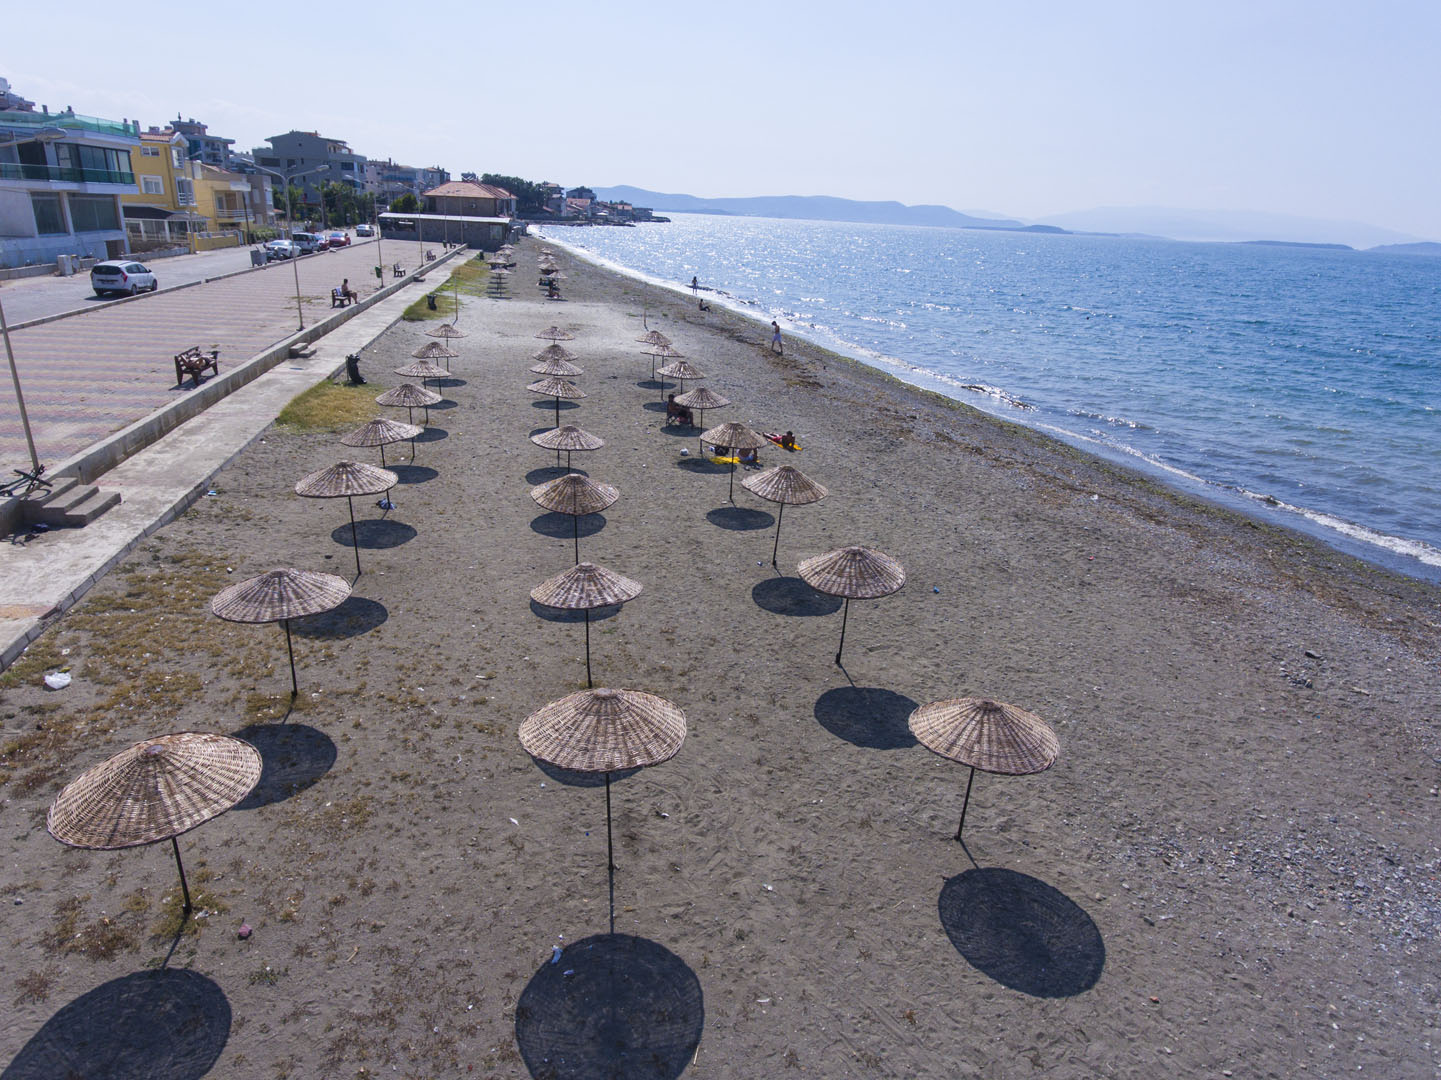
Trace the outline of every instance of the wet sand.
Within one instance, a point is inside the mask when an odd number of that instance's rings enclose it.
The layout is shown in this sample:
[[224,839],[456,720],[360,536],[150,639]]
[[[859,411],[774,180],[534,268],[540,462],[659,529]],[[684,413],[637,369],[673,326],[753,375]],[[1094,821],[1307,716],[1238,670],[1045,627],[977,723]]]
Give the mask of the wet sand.
[[[4,692],[3,873],[0,1056],[8,1080],[58,1056],[97,1075],[236,1076],[868,1076],[1434,1076],[1440,1066],[1438,930],[1439,592],[1195,499],[793,339],[773,356],[767,327],[560,256],[566,300],[540,299],[530,239],[502,298],[467,301],[452,379],[387,514],[359,499],[362,574],[343,608],[295,627],[301,698],[285,723],[290,674],[279,628],[228,625],[208,616],[208,599],[226,585],[283,564],[355,577],[345,505],[293,496],[297,479],[344,458],[379,462],[328,435],[272,431],[215,478],[215,492],[138,549],[22,658]],[[529,589],[573,564],[571,520],[539,511],[528,490],[560,473],[528,436],[554,422],[553,402],[526,393],[535,333],[553,322],[572,331],[586,398],[560,413],[608,442],[573,462],[621,498],[580,525],[580,555],[642,582],[643,594],[591,622],[595,683],[661,693],[685,710],[690,733],[675,759],[614,781],[616,936],[608,935],[604,787],[533,763],[515,737],[529,711],[585,686],[584,625],[530,603]],[[265,754],[267,773],[247,803],[181,839],[192,883],[211,912],[160,969],[171,941],[154,933],[178,892],[169,845],[119,852],[69,851],[45,834],[44,809],[70,777],[137,740],[184,728],[245,733]],[[798,433],[803,452],[762,451],[762,464],[791,463],[831,490],[824,502],[787,509],[774,571],[775,509],[697,458],[696,433],[668,429],[637,336],[662,330],[734,405],[704,419]],[[1057,729],[1062,755],[1050,771],[1026,778],[977,775],[962,845],[953,840],[968,771],[914,743],[905,718],[919,703],[956,696],[989,696],[1036,712]],[[909,570],[900,594],[850,605],[843,669],[834,663],[842,611],[796,578],[798,559],[852,543],[880,548]],[[434,324],[399,323],[365,352],[362,369],[380,394]],[[52,694],[38,680],[63,662],[76,682]]]

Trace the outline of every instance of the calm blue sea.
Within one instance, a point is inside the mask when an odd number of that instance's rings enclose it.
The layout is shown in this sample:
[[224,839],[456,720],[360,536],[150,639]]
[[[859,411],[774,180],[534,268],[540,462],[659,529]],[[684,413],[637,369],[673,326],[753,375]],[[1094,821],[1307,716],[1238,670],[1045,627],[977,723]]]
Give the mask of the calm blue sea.
[[677,287],[698,276],[709,297],[934,390],[1152,472],[1177,485],[1320,536],[1350,553],[1432,581],[1441,574],[1441,259],[1314,249],[686,215],[671,222],[627,228],[556,228],[542,231],[551,239],[632,274]]

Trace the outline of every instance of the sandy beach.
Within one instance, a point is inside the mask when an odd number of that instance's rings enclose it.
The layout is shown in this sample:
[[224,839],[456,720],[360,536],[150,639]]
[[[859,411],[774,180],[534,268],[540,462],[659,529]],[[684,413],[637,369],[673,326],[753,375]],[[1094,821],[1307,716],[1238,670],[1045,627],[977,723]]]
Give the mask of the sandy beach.
[[[358,498],[361,568],[350,602],[294,627],[300,694],[293,707],[282,631],[215,620],[208,601],[225,586],[281,565],[356,577],[345,503],[295,497],[299,478],[343,459],[380,462],[328,432],[273,429],[214,479],[215,492],[140,547],[5,673],[0,763],[1,1077],[693,1076],[698,1077],[1435,1077],[1441,1069],[1440,875],[1441,871],[1441,592],[1199,501],[795,339],[774,356],[766,326],[559,255],[566,299],[539,296],[534,239],[523,241],[503,298],[466,298],[451,372],[423,439],[385,451],[402,478],[389,513]],[[527,437],[553,425],[554,403],[526,392],[538,331],[554,323],[572,332],[585,398],[559,413],[607,442],[573,464],[621,494],[605,513],[580,520],[580,556],[643,583],[640,597],[591,621],[595,685],[649,690],[684,709],[689,735],[673,760],[614,780],[616,934],[608,935],[604,787],[532,761],[515,734],[530,711],[585,687],[584,624],[531,603],[529,590],[573,565],[572,519],[539,510],[528,491],[565,471]],[[239,733],[262,750],[266,775],[241,806],[180,839],[204,914],[170,953],[179,890],[169,844],[109,853],[66,849],[45,833],[45,810],[66,781],[135,741],[182,729]],[[734,404],[703,419],[797,433],[802,451],[762,450],[761,465],[792,464],[830,490],[824,502],[786,508],[774,571],[775,510],[698,455],[697,432],[669,427],[638,336],[657,328]],[[1036,712],[1060,736],[1060,757],[1049,771],[1024,778],[976,774],[962,845],[953,840],[968,771],[915,743],[905,721],[920,703],[985,696]],[[799,559],[857,543],[903,562],[910,579],[898,595],[850,604],[843,669],[834,663],[842,608],[795,577]],[[400,322],[363,353],[370,397],[390,387],[434,323]],[[50,693],[41,676],[63,666],[75,681]]]

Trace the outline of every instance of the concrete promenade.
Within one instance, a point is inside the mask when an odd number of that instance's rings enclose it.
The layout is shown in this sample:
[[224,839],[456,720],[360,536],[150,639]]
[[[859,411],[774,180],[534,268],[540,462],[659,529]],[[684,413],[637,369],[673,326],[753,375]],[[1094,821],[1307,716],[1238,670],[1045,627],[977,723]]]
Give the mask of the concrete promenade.
[[[387,264],[383,281],[374,276],[377,248],[369,242],[291,262],[280,262],[218,280],[113,303],[78,314],[11,331],[11,340],[40,461],[52,467],[193,390],[176,386],[173,355],[191,346],[219,347],[222,374],[295,332],[300,324],[296,300],[296,273],[306,326],[331,313],[331,290],[346,278],[362,299],[394,280]],[[9,378],[0,386],[0,476],[11,477],[11,468],[28,465],[29,458]],[[412,272],[420,264],[421,246],[415,241],[386,241],[381,249],[388,264],[398,262]]]
[[[285,361],[209,407],[104,474],[101,487],[122,493],[122,503],[82,529],[56,529],[29,542],[0,546],[0,671],[13,662],[35,638],[143,539],[172,520],[204,492],[213,475],[261,434],[291,398],[342,368],[346,355],[361,350],[399,319],[406,306],[447,277],[453,262],[447,262],[433,278],[414,288],[402,288],[315,341],[309,357]],[[282,263],[276,268],[176,292],[191,304],[191,319],[199,312],[223,310],[226,324],[249,351],[230,355],[236,365],[295,331],[294,273]],[[87,394],[89,413],[113,418],[99,437],[142,416],[142,402],[157,400],[125,389],[125,371]],[[344,250],[313,261],[309,281],[325,283],[325,313],[329,310],[329,279],[339,270],[364,297],[377,289],[372,271],[374,248],[367,245],[347,260]],[[149,299],[123,305],[141,312],[126,318],[142,327],[159,321]],[[273,316],[276,298],[285,294],[275,281],[289,284],[289,315]],[[49,328],[79,327],[103,311],[53,322]],[[85,325],[73,337],[90,341],[101,332]],[[56,379],[51,395],[62,399],[67,385]],[[31,415],[38,437],[45,429],[32,405]],[[84,351],[58,336],[56,347]],[[174,369],[167,354],[164,359],[172,389]],[[246,316],[246,294],[257,310]],[[156,365],[151,381],[166,381]],[[361,290],[361,271],[372,274]],[[391,244],[385,243],[385,255],[393,263]],[[28,381],[23,384],[28,406],[31,401]],[[42,461],[56,453],[42,450]]]

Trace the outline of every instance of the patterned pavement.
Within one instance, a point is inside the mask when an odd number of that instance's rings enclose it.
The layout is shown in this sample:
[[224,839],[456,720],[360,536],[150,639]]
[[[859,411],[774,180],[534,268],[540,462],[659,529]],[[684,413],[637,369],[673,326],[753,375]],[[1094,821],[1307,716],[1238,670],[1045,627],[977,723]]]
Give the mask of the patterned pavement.
[[[265,269],[183,289],[165,291],[131,302],[110,305],[10,333],[31,428],[41,462],[53,466],[190,391],[176,387],[173,355],[191,346],[219,347],[221,372],[227,371],[297,331],[296,272],[307,327],[331,311],[331,290],[345,278],[363,298],[382,284],[373,275],[377,248],[369,242],[290,263],[277,261]],[[0,377],[0,478],[11,476],[10,469],[30,464],[11,381]],[[385,259],[413,271],[421,258],[421,244],[387,239],[382,246]],[[388,265],[384,285],[393,281]]]

